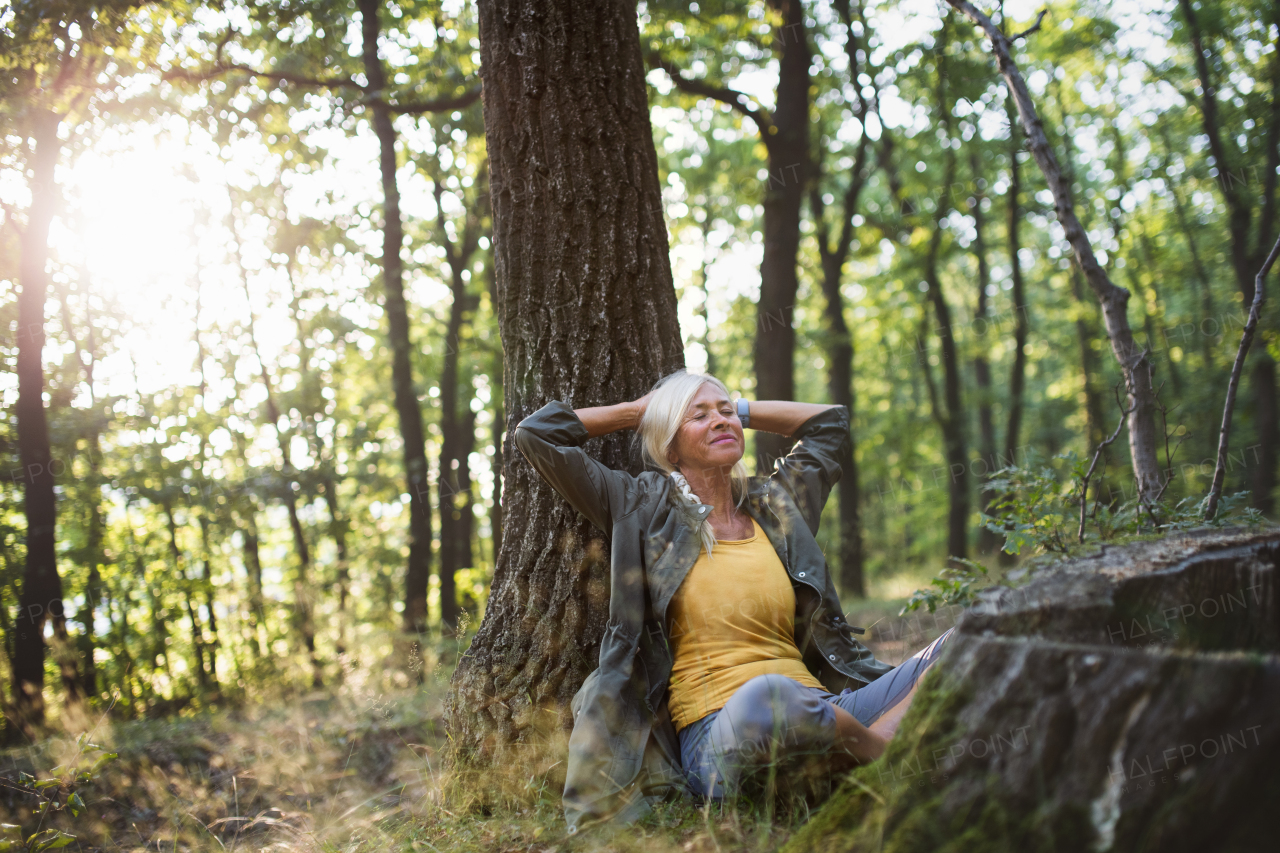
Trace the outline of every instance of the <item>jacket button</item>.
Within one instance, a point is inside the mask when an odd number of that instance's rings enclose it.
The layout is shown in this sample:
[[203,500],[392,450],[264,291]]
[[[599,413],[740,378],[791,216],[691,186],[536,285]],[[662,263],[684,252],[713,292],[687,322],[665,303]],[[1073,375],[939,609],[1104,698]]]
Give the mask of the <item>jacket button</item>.
[[798,576],[802,578],[806,576],[806,573],[804,572],[799,572]]
[[836,660],[836,655],[832,654],[830,655],[829,656],[829,660],[834,661]]

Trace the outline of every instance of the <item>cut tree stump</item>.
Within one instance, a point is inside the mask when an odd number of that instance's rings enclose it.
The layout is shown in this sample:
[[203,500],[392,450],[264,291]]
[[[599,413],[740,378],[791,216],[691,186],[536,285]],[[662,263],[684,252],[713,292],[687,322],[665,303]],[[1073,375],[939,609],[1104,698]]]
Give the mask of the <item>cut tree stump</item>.
[[1271,810],[1280,800],[1280,604],[1276,583],[1280,530],[1207,531],[1114,548],[1044,570],[1023,588],[988,590],[960,617],[951,646],[925,681],[884,759],[856,771],[787,846],[790,851],[882,850],[887,851],[1250,851],[1274,848]]

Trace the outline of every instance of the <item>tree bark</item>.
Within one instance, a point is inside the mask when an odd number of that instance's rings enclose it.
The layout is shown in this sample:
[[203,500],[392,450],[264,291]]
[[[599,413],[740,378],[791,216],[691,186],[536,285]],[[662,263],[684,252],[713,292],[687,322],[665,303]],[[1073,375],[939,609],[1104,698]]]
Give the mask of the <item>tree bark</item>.
[[[430,572],[432,529],[428,469],[422,413],[413,376],[411,357],[413,352],[403,282],[403,264],[401,256],[403,234],[397,178],[396,132],[392,122],[392,111],[380,98],[369,105],[372,126],[379,143],[379,164],[384,201],[383,208],[382,283],[392,361],[393,392],[400,428],[409,505],[408,558],[405,575],[403,622],[405,631],[422,634],[427,628],[427,592]],[[381,0],[359,0],[362,22],[362,46],[365,74],[370,90],[383,93],[387,88],[385,70],[378,53]]]
[[[490,0],[479,5],[485,128],[490,168],[497,306],[505,354],[505,409],[512,425],[554,398],[582,407],[637,399],[661,376],[684,365],[634,4],[620,0]],[[519,453],[505,455],[504,532],[484,621],[455,673],[446,707],[447,728],[458,755],[492,758],[495,749],[534,732],[536,719],[570,726],[569,701],[595,663],[609,605],[606,539],[544,483]],[[585,448],[608,465],[640,472],[629,436],[617,434],[589,441]]]
[[32,115],[35,150],[30,164],[32,201],[26,226],[21,236],[18,350],[17,360],[18,396],[16,407],[18,440],[23,479],[27,553],[18,616],[14,624],[13,712],[16,718],[6,735],[13,740],[21,733],[33,738],[44,722],[45,618],[63,609],[62,584],[57,570],[55,545],[56,507],[52,459],[45,406],[42,355],[45,340],[44,316],[47,287],[48,234],[57,199],[55,170],[61,146],[58,136],[60,115],[39,109]]

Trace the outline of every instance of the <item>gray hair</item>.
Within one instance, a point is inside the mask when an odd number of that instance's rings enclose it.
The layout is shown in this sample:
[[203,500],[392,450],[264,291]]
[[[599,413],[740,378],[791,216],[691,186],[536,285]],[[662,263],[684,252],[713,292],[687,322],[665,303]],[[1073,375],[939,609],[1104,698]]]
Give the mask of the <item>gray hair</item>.
[[[703,502],[692,490],[686,478],[666,457],[675,440],[691,402],[703,385],[711,383],[727,397],[729,393],[725,385],[716,377],[703,373],[690,373],[682,369],[662,378],[653,388],[651,397],[637,429],[642,457],[645,461],[670,475],[676,488],[672,491],[677,501],[693,506]],[[744,463],[739,458],[730,470],[731,489],[737,507],[741,507],[748,490],[748,477]],[[698,522],[697,530],[710,559],[716,540],[714,531],[706,518]]]

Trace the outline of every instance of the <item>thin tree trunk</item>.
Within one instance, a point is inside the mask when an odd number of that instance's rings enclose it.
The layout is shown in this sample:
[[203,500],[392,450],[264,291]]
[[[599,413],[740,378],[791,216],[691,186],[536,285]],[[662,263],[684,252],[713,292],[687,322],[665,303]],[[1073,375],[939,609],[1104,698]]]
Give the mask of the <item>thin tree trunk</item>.
[[[755,398],[766,400],[793,400],[795,395],[794,372],[795,331],[793,325],[798,289],[797,266],[804,185],[810,176],[809,133],[809,98],[811,58],[802,0],[767,0],[767,4],[780,21],[773,31],[773,51],[778,60],[779,76],[772,128],[760,135],[768,155],[767,176],[763,201],[763,254],[754,351]],[[791,443],[787,437],[765,432],[754,433],[758,472],[770,472],[775,460],[786,454]]]
[[202,696],[209,690],[208,670],[205,664],[205,642],[203,629],[193,600],[195,596],[191,580],[187,575],[181,549],[177,541],[177,525],[171,502],[165,498],[163,505],[169,537],[169,547],[174,576],[178,579],[190,623],[194,668],[198,681]]
[[242,514],[245,523],[241,530],[242,540],[242,552],[249,583],[249,607],[250,613],[248,623],[252,633],[252,640],[261,658],[266,659],[267,649],[262,637],[262,629],[265,618],[262,579],[262,566],[260,557],[259,538],[256,522],[256,510],[251,507]]
[[708,275],[710,262],[709,235],[712,224],[710,209],[705,209],[705,218],[701,226],[702,246],[702,258],[699,271],[699,286],[701,297],[698,313],[703,322],[703,332],[701,341],[706,359],[706,373],[717,377],[716,369],[717,365],[710,339],[711,333],[709,304],[710,298],[709,279]]
[[1006,227],[1011,274],[1011,294],[1014,329],[1013,354],[1009,380],[1009,405],[1006,424],[1004,454],[1008,465],[1016,464],[1024,406],[1026,363],[1026,344],[1029,333],[1028,308],[1025,295],[1025,285],[1020,257],[1021,244],[1020,227],[1023,217],[1020,201],[1022,186],[1020,166],[1018,158],[1022,145],[1013,99],[1011,95],[1005,103],[1010,125],[1009,158],[1010,162],[1010,183],[1007,196],[1007,210]]
[[[924,265],[928,301],[933,308],[937,324],[944,381],[941,405],[939,400],[923,335],[920,349],[921,361],[929,393],[932,411],[942,433],[948,476],[948,557],[965,559],[968,554],[968,526],[970,510],[969,467],[959,357],[950,307],[943,292],[939,272],[940,257],[945,228],[943,223],[949,211],[949,193],[938,193],[929,244]],[[935,47],[938,56],[937,75],[937,124],[950,138],[951,116],[946,87],[948,71],[944,62],[948,22],[944,20],[944,30]],[[955,152],[948,147],[944,156],[944,187],[953,187],[957,170]]]
[[[990,268],[985,239],[985,213],[982,208],[985,197],[980,161],[975,150],[970,156],[970,170],[975,182],[974,194],[970,200],[970,209],[975,221],[976,236],[972,247],[977,267],[977,299],[974,314],[974,326],[979,342],[974,362],[975,381],[978,389],[977,400],[979,428],[979,452],[984,464],[982,477],[983,485],[980,495],[980,511],[985,514],[997,495],[986,484],[998,467],[996,457],[997,438],[993,411],[994,393],[990,366],[987,356],[989,341],[987,337],[992,328],[987,291],[991,283]],[[1001,545],[999,535],[982,525],[979,529],[977,553],[984,556],[996,553]]]
[[[493,245],[499,322],[505,353],[505,409],[513,426],[552,398],[587,407],[641,397],[660,376],[684,365],[634,4],[616,0],[588,4],[566,0],[495,0],[479,5],[485,125],[492,185]],[[504,458],[504,534],[483,623],[455,672],[445,710],[449,733],[457,753],[478,758],[554,722],[570,726],[569,701],[595,664],[608,610],[608,550],[603,536],[547,486],[519,454]],[[629,436],[617,434],[588,442],[586,449],[612,467],[640,471]]]
[[264,388],[267,419],[276,432],[278,445],[281,455],[281,482],[280,497],[287,510],[298,565],[294,580],[295,625],[307,654],[312,673],[312,686],[317,688],[323,686],[323,665],[318,656],[313,617],[312,594],[312,554],[301,522],[293,487],[296,471],[292,462],[289,436],[279,428],[281,416],[268,369],[257,340],[256,331],[256,319],[252,305],[252,292],[248,272],[243,262],[239,237],[237,231],[234,207],[228,217],[235,248],[235,254],[249,311],[248,331],[251,348],[259,365],[260,378]]
[[56,507],[49,432],[43,396],[44,386],[42,355],[45,340],[44,317],[47,286],[48,234],[56,203],[55,169],[61,146],[58,136],[60,115],[40,109],[32,117],[35,150],[30,165],[31,208],[21,241],[17,371],[18,397],[16,406],[18,442],[23,478],[27,555],[14,634],[13,700],[14,724],[7,728],[7,737],[14,743],[20,733],[34,738],[44,722],[44,622],[51,613],[62,613],[62,584],[57,570],[55,545]]
[[[101,508],[101,456],[100,437],[102,421],[94,386],[94,367],[96,363],[96,348],[93,319],[86,299],[86,323],[88,330],[88,361],[84,359],[85,351],[75,333],[68,292],[60,292],[62,323],[74,345],[77,363],[82,365],[89,394],[91,418],[86,432],[88,480],[86,554],[88,569],[83,603],[77,617],[82,629],[77,637],[77,654],[83,662],[78,693],[86,697],[98,696],[95,654],[94,615],[102,590],[100,568],[104,560],[103,547],[104,523]],[[87,295],[89,287],[88,274],[81,271],[81,293]]]
[[440,584],[442,637],[455,632],[460,612],[456,586],[457,572],[472,565],[472,518],[469,455],[474,446],[474,416],[466,399],[465,411],[460,410],[459,369],[463,332],[478,301],[469,291],[463,273],[468,270],[480,236],[479,219],[472,210],[457,242],[450,238],[442,203],[444,186],[438,177],[434,183],[437,218],[437,241],[443,247],[450,274],[451,306],[445,334],[445,347],[440,383],[440,411],[441,447],[437,488],[440,517]]
[[1024,80],[1011,56],[1012,41],[998,30],[989,17],[964,0],[947,0],[948,4],[965,14],[987,34],[1017,109],[1032,152],[1054,197],[1056,215],[1090,286],[1099,302],[1114,355],[1124,374],[1129,398],[1129,443],[1139,500],[1153,513],[1151,504],[1164,487],[1162,469],[1157,455],[1158,443],[1155,425],[1156,406],[1149,359],[1146,351],[1137,347],[1127,317],[1129,292],[1113,283],[1098,262],[1088,237],[1076,216],[1071,186],[1060,169]]
[[[427,597],[431,558],[432,524],[423,420],[413,376],[411,358],[414,351],[410,338],[408,314],[403,285],[403,265],[401,255],[403,235],[396,170],[396,135],[390,110],[382,100],[375,100],[369,106],[373,129],[379,143],[379,164],[384,201],[383,208],[382,283],[392,361],[393,391],[402,440],[407,491],[409,499],[408,559],[405,575],[403,622],[405,631],[421,634],[428,628]],[[366,80],[371,91],[382,92],[387,89],[385,70],[378,53],[382,0],[359,0],[362,22],[362,49]]]
[[[1271,99],[1267,113],[1266,132],[1262,142],[1266,155],[1257,237],[1252,234],[1253,203],[1233,170],[1238,151],[1232,150],[1232,131],[1223,132],[1218,112],[1217,87],[1211,71],[1199,19],[1190,0],[1179,0],[1179,5],[1188,28],[1199,82],[1202,123],[1217,172],[1217,179],[1228,213],[1232,265],[1246,311],[1253,301],[1255,272],[1261,267],[1269,251],[1278,207],[1276,170],[1280,163],[1280,42],[1272,53]],[[1274,493],[1277,483],[1277,442],[1280,437],[1280,405],[1277,400],[1277,371],[1275,362],[1265,348],[1259,348],[1251,374],[1254,396],[1252,409],[1256,434],[1258,463],[1254,470],[1251,488],[1254,507],[1269,515],[1274,509]]]
[[214,601],[215,592],[212,577],[212,555],[209,540],[210,521],[202,514],[200,521],[200,527],[202,552],[202,571],[200,582],[205,599],[205,607],[208,630],[208,638],[206,642],[206,648],[209,677],[215,696],[220,692],[217,667],[218,630]]

